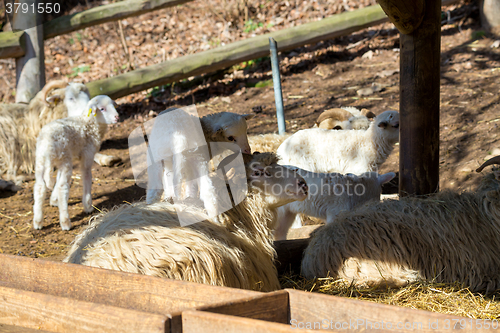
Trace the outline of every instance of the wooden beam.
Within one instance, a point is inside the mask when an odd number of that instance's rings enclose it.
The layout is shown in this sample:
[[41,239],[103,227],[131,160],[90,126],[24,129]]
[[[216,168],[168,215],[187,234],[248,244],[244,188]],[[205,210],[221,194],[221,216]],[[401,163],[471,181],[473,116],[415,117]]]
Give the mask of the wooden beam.
[[249,60],[269,55],[269,37],[274,38],[278,43],[279,51],[287,50],[328,39],[346,35],[373,25],[379,24],[389,20],[380,6],[370,6],[361,9],[336,15],[319,21],[307,23],[302,25],[239,41],[220,47],[195,54],[185,56],[158,64],[139,69],[113,77],[88,83],[88,87],[92,96],[103,94],[107,95],[114,99],[150,88],[169,83],[193,76],[222,69]]
[[376,0],[380,5],[391,21],[402,34],[408,34],[414,31],[419,26],[422,21],[425,4],[425,0]]
[[411,34],[400,36],[401,49],[400,66],[400,174],[399,190],[400,196],[429,194],[437,191],[439,184],[439,117],[440,95],[440,62],[441,0],[427,0],[423,20],[420,26]]
[[263,294],[258,292],[238,289],[212,286],[188,282],[165,279],[149,276],[95,268],[85,266],[10,255],[0,254],[0,286],[70,298],[140,311],[161,314],[167,314],[201,306],[251,297]]
[[[26,32],[25,41],[25,53],[22,57],[16,58],[16,91],[15,102],[27,104],[41,89],[45,84],[44,48],[43,37],[42,14],[29,10],[26,14],[19,10],[18,14],[14,14],[12,25],[12,30],[23,30]],[[29,8],[36,8],[37,0],[22,0],[18,3],[27,4]]]
[[142,312],[94,303],[79,301],[73,299],[9,288],[0,287],[0,323],[56,332],[111,332],[166,332],[167,317],[163,315]]
[[96,7],[77,13],[60,17],[44,23],[44,38],[46,39],[65,34],[99,24],[121,20],[130,17],[140,15],[164,8],[171,7],[192,1],[193,0],[127,0]]
[[25,49],[26,33],[23,31],[18,31],[14,32],[0,32],[0,59],[11,58],[15,58],[22,57],[25,53]]

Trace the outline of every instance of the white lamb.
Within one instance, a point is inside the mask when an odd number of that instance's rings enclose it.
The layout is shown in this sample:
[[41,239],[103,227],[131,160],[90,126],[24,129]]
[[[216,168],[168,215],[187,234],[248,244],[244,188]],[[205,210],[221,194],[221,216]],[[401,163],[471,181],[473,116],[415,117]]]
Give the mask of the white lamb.
[[334,131],[317,128],[307,129],[299,131],[283,142],[276,152],[282,159],[280,163],[295,166],[313,172],[331,173],[331,172],[359,174],[370,171],[377,171],[392,151],[395,143],[399,141],[399,113],[395,111],[385,111],[376,117],[367,130]]
[[317,119],[313,127],[316,128],[339,130],[367,130],[371,122],[370,119],[376,117],[374,113],[366,109],[358,110],[356,107],[345,107],[329,109],[322,112]]
[[119,116],[109,96],[100,95],[95,97],[87,103],[86,111],[78,117],[70,117],[56,120],[44,126],[41,130],[37,140],[35,169],[34,202],[34,217],[33,221],[35,229],[42,229],[43,217],[42,207],[47,187],[52,188],[51,172],[53,167],[57,167],[58,171],[56,184],[51,197],[51,204],[59,206],[60,223],[62,230],[69,230],[71,226],[68,210],[68,202],[71,179],[73,158],[80,159],[83,187],[83,200],[84,212],[88,213],[92,211],[91,185],[92,181],[91,168],[94,156],[99,149],[108,124],[117,123]]
[[[165,199],[201,199],[209,216],[214,217],[219,213],[217,190],[212,178],[208,176],[210,169],[208,162],[215,154],[213,142],[223,142],[234,143],[235,148],[240,148],[243,153],[248,154],[250,150],[247,137],[247,120],[253,118],[251,114],[239,115],[234,113],[222,112],[199,118],[181,110],[171,110],[164,117],[162,112],[156,120],[149,136],[148,167],[148,186],[146,202],[150,204],[160,199],[163,192]],[[184,189],[184,196],[180,193]]]
[[299,202],[293,202],[283,206],[278,209],[278,220],[277,227],[274,234],[276,240],[285,240],[290,227],[295,219],[298,214],[303,214],[324,220],[328,223],[332,223],[337,215],[342,211],[349,211],[358,205],[373,200],[380,201],[381,189],[381,185],[395,178],[395,173],[391,172],[379,176],[376,172],[367,172],[360,175],[333,173],[329,174],[325,173],[316,173],[310,172],[294,167],[288,167],[303,177],[308,187],[308,196],[306,200]]

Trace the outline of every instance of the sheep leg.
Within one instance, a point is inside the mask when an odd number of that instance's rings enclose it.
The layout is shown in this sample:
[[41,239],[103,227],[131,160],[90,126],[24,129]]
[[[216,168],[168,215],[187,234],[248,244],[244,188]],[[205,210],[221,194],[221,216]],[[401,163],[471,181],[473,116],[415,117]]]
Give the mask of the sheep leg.
[[72,165],[71,160],[63,162],[59,169],[61,173],[61,181],[59,185],[53,190],[57,190],[59,195],[58,201],[59,213],[60,224],[62,230],[70,230],[71,226],[71,222],[69,218],[68,205],[70,184],[71,184]]
[[56,207],[58,206],[58,191],[54,190],[60,185],[61,174],[59,170],[57,171],[56,184],[53,190],[50,198],[50,205]]
[[277,226],[274,233],[275,240],[286,240],[287,233],[295,219],[297,215],[296,213],[291,211],[288,204],[278,208]]
[[35,174],[34,197],[34,203],[33,210],[34,214],[33,223],[33,227],[38,230],[42,229],[43,221],[43,203],[45,198],[46,188],[45,182],[43,177],[44,170],[37,167]]
[[208,215],[211,217],[216,217],[219,213],[223,213],[219,211],[218,196],[215,190],[215,187],[213,183],[208,174],[208,164],[205,162],[200,162],[205,164],[205,166],[200,166],[201,170],[199,168],[197,176],[202,176],[196,179],[199,185],[200,191],[200,198],[203,202]]
[[164,182],[162,183],[162,172],[166,172],[168,170],[162,170],[162,162],[154,162],[148,166],[148,186],[146,196],[146,204],[150,204],[160,199],[164,189],[161,187],[165,187],[166,183]]
[[94,209],[92,205],[92,197],[91,193],[92,181],[92,175],[91,168],[93,159],[86,157],[82,158],[81,169],[83,188],[83,192],[82,201],[85,213],[91,213]]

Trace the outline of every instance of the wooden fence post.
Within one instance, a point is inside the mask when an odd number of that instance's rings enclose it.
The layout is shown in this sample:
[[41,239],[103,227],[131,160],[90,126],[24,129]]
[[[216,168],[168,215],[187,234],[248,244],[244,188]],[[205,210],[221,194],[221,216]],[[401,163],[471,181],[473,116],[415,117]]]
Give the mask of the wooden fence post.
[[25,55],[16,59],[16,103],[28,103],[45,84],[44,48],[43,35],[42,14],[37,14],[38,0],[21,0],[20,3],[28,5],[29,10],[24,14],[21,9],[13,17],[12,30],[24,30],[26,34],[25,39]]
[[439,136],[440,74],[441,4],[441,0],[421,0],[417,1],[409,0],[400,1],[386,0],[378,0],[391,21],[398,27],[400,34],[400,159],[399,192],[400,196],[429,194],[437,191],[439,184]]

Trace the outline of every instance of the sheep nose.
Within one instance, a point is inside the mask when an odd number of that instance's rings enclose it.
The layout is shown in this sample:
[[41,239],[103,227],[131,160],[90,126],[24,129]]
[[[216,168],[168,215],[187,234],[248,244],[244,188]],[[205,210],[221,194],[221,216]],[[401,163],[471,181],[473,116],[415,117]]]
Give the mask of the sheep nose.
[[117,116],[119,115],[115,116],[115,122],[118,122],[119,120],[119,116]]
[[305,181],[303,180],[297,180],[297,185],[302,192],[306,195],[307,195],[308,191],[308,187]]
[[397,122],[392,126],[395,128],[399,128],[399,122]]
[[244,154],[251,154],[251,149],[249,148],[247,148],[242,151]]

